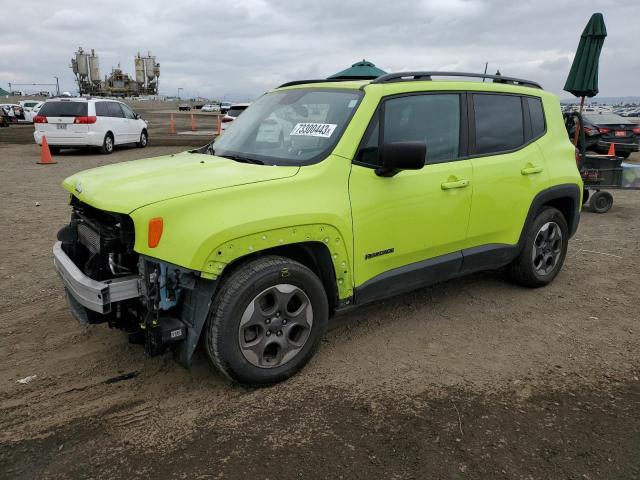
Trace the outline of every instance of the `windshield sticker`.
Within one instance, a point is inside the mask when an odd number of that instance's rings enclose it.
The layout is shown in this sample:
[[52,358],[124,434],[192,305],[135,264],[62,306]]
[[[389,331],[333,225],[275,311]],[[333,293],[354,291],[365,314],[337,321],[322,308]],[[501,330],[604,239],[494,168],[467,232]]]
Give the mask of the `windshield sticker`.
[[353,99],[348,103],[347,108],[351,108],[355,107],[358,101],[357,99]]
[[330,137],[337,126],[336,124],[314,123],[297,123],[289,135],[294,136],[306,136],[328,138]]

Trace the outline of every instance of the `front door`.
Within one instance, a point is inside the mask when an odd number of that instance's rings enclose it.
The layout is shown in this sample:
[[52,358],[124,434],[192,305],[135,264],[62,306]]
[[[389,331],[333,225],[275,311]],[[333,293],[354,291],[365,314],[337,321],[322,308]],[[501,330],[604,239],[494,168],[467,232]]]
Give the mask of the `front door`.
[[[465,146],[460,140],[460,133],[466,130],[463,98],[458,94],[443,94],[400,95],[383,100],[369,127],[354,163],[350,178],[350,193],[354,238],[354,274],[357,298],[359,287],[378,284],[378,293],[390,293],[399,286],[408,287],[428,283],[428,278],[434,271],[440,281],[450,272],[453,277],[460,267],[470,214],[472,190],[472,162],[463,159]],[[380,177],[375,174],[375,168],[379,163],[379,150],[384,142],[423,140],[427,146],[425,165],[421,170],[402,171],[392,177]]]

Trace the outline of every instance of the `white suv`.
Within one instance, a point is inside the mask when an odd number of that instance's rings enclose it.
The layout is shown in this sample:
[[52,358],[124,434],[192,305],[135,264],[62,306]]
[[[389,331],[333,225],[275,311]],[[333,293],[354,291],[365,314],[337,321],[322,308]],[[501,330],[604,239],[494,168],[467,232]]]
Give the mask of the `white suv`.
[[70,148],[92,146],[100,147],[102,153],[108,154],[112,153],[115,145],[130,144],[135,144],[139,147],[145,147],[148,142],[148,132],[147,123],[143,120],[125,104],[119,101],[93,98],[60,98],[46,101],[34,118],[35,131],[34,136],[36,143],[40,145],[44,135],[54,154],[62,148]]

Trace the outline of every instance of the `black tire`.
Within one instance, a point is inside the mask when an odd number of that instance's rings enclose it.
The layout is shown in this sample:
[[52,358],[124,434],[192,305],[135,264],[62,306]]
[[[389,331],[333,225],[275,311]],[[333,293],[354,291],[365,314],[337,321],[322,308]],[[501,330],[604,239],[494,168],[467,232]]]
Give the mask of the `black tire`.
[[102,146],[100,148],[100,153],[105,154],[109,154],[113,153],[114,147],[114,138],[113,136],[110,132],[105,135]]
[[[543,207],[538,213],[526,231],[523,249],[509,267],[509,272],[513,281],[525,287],[536,288],[549,284],[557,275],[561,269],[566,256],[569,234],[566,219],[560,211],[552,207]],[[544,240],[544,234],[554,230],[560,234],[559,238]],[[550,244],[548,252],[544,252],[547,240]],[[538,242],[542,234],[542,245]],[[553,257],[551,262],[547,261],[549,256]],[[541,255],[537,254],[542,250]]]
[[[259,386],[272,384],[286,379],[302,368],[316,352],[326,328],[328,319],[328,305],[326,293],[321,282],[315,274],[302,264],[286,258],[275,256],[269,256],[252,260],[232,271],[222,284],[214,300],[206,327],[205,347],[213,364],[230,379],[243,384]],[[285,286],[290,287],[295,291],[284,295],[296,295],[301,291],[306,301],[298,308],[301,313],[291,317],[290,322],[286,327],[288,314],[284,310],[281,317],[278,301],[275,294],[273,304],[264,307],[274,312],[264,314],[260,298],[266,298],[265,293]],[[304,322],[308,323],[308,315],[304,305],[310,305],[312,322],[309,328],[302,329],[304,335],[299,346],[288,352],[279,346],[283,341],[289,349],[294,342],[301,338],[291,340],[291,336],[300,328],[294,319],[305,313]],[[247,311],[251,320],[245,323],[253,324],[255,316],[270,325],[256,325],[255,338],[247,340],[246,333],[251,327],[242,328],[241,321],[247,317]],[[261,354],[249,359],[250,348],[240,346],[245,344],[265,345]],[[277,353],[270,356],[274,349],[269,349],[275,344]],[[289,354],[293,354],[286,362],[280,363]],[[286,302],[286,311],[293,300]]]
[[631,154],[631,152],[629,151],[624,151],[626,152],[617,153],[617,156],[624,158],[622,159],[627,159]]
[[135,145],[139,148],[144,148],[147,146],[148,142],[148,134],[146,130],[142,130],[141,134],[140,135],[140,140]]
[[50,153],[54,155],[60,153],[61,148],[57,146],[49,146]]
[[606,191],[598,191],[591,196],[589,205],[591,209],[594,213],[600,213],[600,214],[608,212],[611,208],[613,204],[613,198],[612,194]]
[[588,202],[590,195],[590,191],[586,188],[584,189],[583,190],[582,205],[584,205]]

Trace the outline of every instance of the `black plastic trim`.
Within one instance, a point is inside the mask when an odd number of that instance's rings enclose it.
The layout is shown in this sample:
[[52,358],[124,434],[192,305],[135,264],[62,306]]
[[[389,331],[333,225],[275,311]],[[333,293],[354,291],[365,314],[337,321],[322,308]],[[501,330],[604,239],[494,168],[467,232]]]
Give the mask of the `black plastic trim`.
[[580,200],[581,190],[577,184],[564,184],[551,187],[538,193],[534,198],[529,209],[525,222],[523,226],[518,244],[521,248],[524,244],[525,236],[530,225],[535,219],[538,212],[544,205],[557,200],[568,199],[572,202],[570,218],[566,218],[569,230],[569,236],[572,237],[577,230],[579,222],[581,205]]
[[504,267],[517,257],[521,249],[520,245],[494,244],[489,244],[451,253],[403,266],[383,273],[367,281],[359,287],[356,287],[354,295],[354,304],[360,305],[431,285],[477,272],[487,270],[492,270]]

